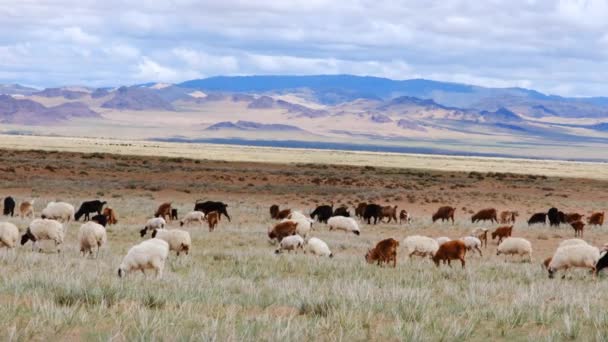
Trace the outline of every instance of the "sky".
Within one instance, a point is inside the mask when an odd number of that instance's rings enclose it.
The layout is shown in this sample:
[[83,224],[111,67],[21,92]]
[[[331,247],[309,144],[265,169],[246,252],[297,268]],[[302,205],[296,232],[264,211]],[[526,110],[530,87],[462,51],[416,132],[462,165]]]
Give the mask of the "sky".
[[175,82],[220,75],[256,75],[357,74],[401,79],[422,78],[495,87],[519,86],[565,96],[607,96],[608,48],[608,0],[486,0],[482,1],[448,0],[392,1],[374,0],[346,1],[324,0],[223,0],[205,1],[183,0],[77,0],[0,0],[0,83],[14,83],[42,87],[65,85],[110,86],[151,82]]

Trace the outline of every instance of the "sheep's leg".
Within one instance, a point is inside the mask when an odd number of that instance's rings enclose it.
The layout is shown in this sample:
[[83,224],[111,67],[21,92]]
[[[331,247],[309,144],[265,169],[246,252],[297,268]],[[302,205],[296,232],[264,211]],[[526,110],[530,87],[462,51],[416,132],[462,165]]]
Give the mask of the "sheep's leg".
[[479,253],[481,258],[483,256],[482,253],[481,249],[477,246],[475,246],[475,248]]
[[463,270],[465,267],[465,261],[464,257],[461,257],[460,259]]

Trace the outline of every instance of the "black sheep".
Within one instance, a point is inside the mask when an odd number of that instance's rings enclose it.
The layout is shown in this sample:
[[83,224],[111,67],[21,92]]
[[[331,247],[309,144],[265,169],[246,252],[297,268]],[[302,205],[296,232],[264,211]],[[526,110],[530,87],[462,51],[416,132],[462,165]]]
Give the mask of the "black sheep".
[[596,276],[602,269],[608,267],[608,253],[604,253],[601,258],[600,258],[596,264],[595,271]]
[[339,216],[350,217],[350,214],[347,207],[346,206],[342,206],[340,207],[335,209],[333,215],[334,216]]
[[380,205],[374,204],[368,204],[365,209],[363,216],[364,220],[366,220],[368,224],[371,224],[371,219],[373,216],[374,220],[374,224],[376,224],[378,220],[382,217],[382,208]]
[[95,222],[103,226],[104,227],[106,227],[107,223],[107,218],[105,215],[101,215],[100,214],[93,216],[91,219],[91,221]]
[[12,217],[14,214],[15,202],[13,198],[9,196],[4,199],[4,203],[3,214],[7,216],[9,215]]
[[209,212],[215,211],[219,213],[218,220],[222,215],[226,216],[229,221],[231,221],[231,219],[227,212],[227,207],[228,205],[222,202],[212,201],[207,201],[203,202],[197,201],[195,204],[194,210],[203,212],[206,216]]
[[528,223],[529,225],[541,223],[544,224],[546,224],[546,218],[547,214],[545,213],[536,213],[532,215],[528,221]]
[[563,212],[560,220],[560,212],[557,208],[553,207],[552,206],[547,213],[548,218],[551,226],[559,226],[563,219],[565,222],[565,218]]
[[171,211],[171,219],[174,220],[178,220],[178,209],[174,208],[172,208]]
[[320,205],[322,206],[318,206],[310,215],[313,220],[316,216],[316,218],[319,222],[326,223],[331,216],[332,218],[333,209],[331,206],[327,205]]
[[89,214],[97,212],[98,216],[102,214],[103,207],[106,203],[105,201],[95,200],[87,201],[83,202],[78,210],[75,214],[75,220],[78,221],[84,214],[84,219],[85,221],[89,220]]

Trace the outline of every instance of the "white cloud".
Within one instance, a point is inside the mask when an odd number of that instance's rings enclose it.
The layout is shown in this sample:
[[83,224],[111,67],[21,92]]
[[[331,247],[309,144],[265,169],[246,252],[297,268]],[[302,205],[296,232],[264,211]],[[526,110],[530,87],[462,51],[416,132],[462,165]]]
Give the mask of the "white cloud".
[[93,35],[89,34],[85,32],[79,27],[67,27],[63,29],[63,35],[67,38],[73,42],[77,44],[97,44],[101,41],[99,38]]
[[141,61],[137,66],[138,72],[135,77],[140,80],[147,81],[174,82],[178,80],[178,72],[168,67],[163,66],[147,57],[143,57]]

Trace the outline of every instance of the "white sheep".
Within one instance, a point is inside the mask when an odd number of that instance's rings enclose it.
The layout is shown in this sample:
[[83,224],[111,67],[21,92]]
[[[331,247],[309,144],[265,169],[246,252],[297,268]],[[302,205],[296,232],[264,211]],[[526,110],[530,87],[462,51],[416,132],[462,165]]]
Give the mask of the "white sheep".
[[282,239],[279,245],[279,248],[274,252],[277,254],[281,253],[283,250],[292,251],[292,250],[297,251],[297,249],[303,249],[303,247],[305,243],[304,239],[299,235],[295,234],[297,235],[288,236]]
[[13,248],[15,247],[19,239],[19,229],[13,224],[9,222],[0,222],[0,247]]
[[463,241],[468,251],[476,250],[480,255],[481,256],[482,256],[481,245],[482,244],[480,239],[476,237],[472,236],[465,236],[459,240]]
[[156,274],[157,278],[161,279],[165,261],[169,252],[169,245],[166,241],[156,238],[152,239],[146,240],[130,248],[127,254],[123,259],[118,269],[118,276],[122,278],[123,277],[130,272],[140,270],[145,276],[145,269],[154,269]]
[[180,226],[188,225],[194,223],[200,223],[200,225],[204,225],[205,218],[205,214],[203,212],[199,211],[192,211],[183,217],[180,221]]
[[589,244],[585,241],[581,239],[575,238],[571,239],[568,239],[564,240],[559,244],[558,248],[574,245],[585,245]]
[[65,232],[62,224],[56,220],[46,219],[35,219],[30,222],[25,234],[22,235],[21,242],[22,246],[30,240],[33,242],[32,251],[40,240],[50,240],[54,242],[58,252],[60,252],[59,245],[63,243],[64,236]]
[[156,217],[148,220],[146,224],[142,230],[140,230],[140,236],[143,237],[145,236],[148,230],[161,229],[165,228],[166,222],[163,217]]
[[311,252],[313,254],[320,256],[327,256],[331,258],[333,257],[333,254],[326,243],[320,239],[313,237],[308,240],[308,241],[306,245],[306,250]]
[[484,246],[487,247],[487,234],[489,230],[490,229],[477,227],[478,228],[473,229],[470,235],[471,236],[478,238],[481,242],[483,247]]
[[435,239],[437,242],[439,246],[440,246],[446,242],[450,241],[452,240],[448,237],[442,236],[443,237],[439,237]]
[[356,235],[360,235],[360,229],[358,223],[354,219],[350,217],[338,216],[334,216],[329,218],[327,222],[329,226],[329,231],[334,229],[339,230],[343,230],[346,232],[351,232]]
[[566,246],[558,248],[554,254],[548,266],[549,278],[553,278],[555,273],[560,269],[564,269],[566,270],[573,267],[588,268],[594,271],[597,263],[600,257],[600,250],[596,247],[586,244],[577,244],[575,245]]
[[439,248],[439,244],[436,240],[429,237],[417,235],[412,235],[414,236],[409,236],[403,240],[403,245],[406,251],[406,253],[410,258],[415,255],[424,257],[427,256],[432,258]]
[[80,252],[85,256],[88,254],[93,254],[93,248],[97,247],[96,256],[97,259],[101,246],[105,244],[107,239],[106,230],[103,226],[93,221],[89,221],[81,225],[79,232]]
[[285,219],[281,221],[284,222],[289,220],[297,223],[296,233],[300,235],[305,238],[306,238],[312,229],[312,224],[315,221],[298,211],[294,211]]
[[42,210],[41,215],[42,218],[57,220],[61,222],[68,222],[74,218],[74,212],[75,214],[74,206],[68,203],[64,202],[49,202],[46,207]]
[[527,240],[523,238],[515,237],[509,237],[504,239],[497,248],[497,256],[502,254],[507,255],[513,255],[528,256],[530,262],[532,259],[532,248],[531,243]]
[[179,229],[173,229],[169,230],[165,229],[155,229],[152,234],[152,238],[157,238],[161,239],[165,241],[169,244],[170,250],[175,251],[179,257],[182,251],[187,255],[191,247],[191,239],[190,234],[186,231]]

